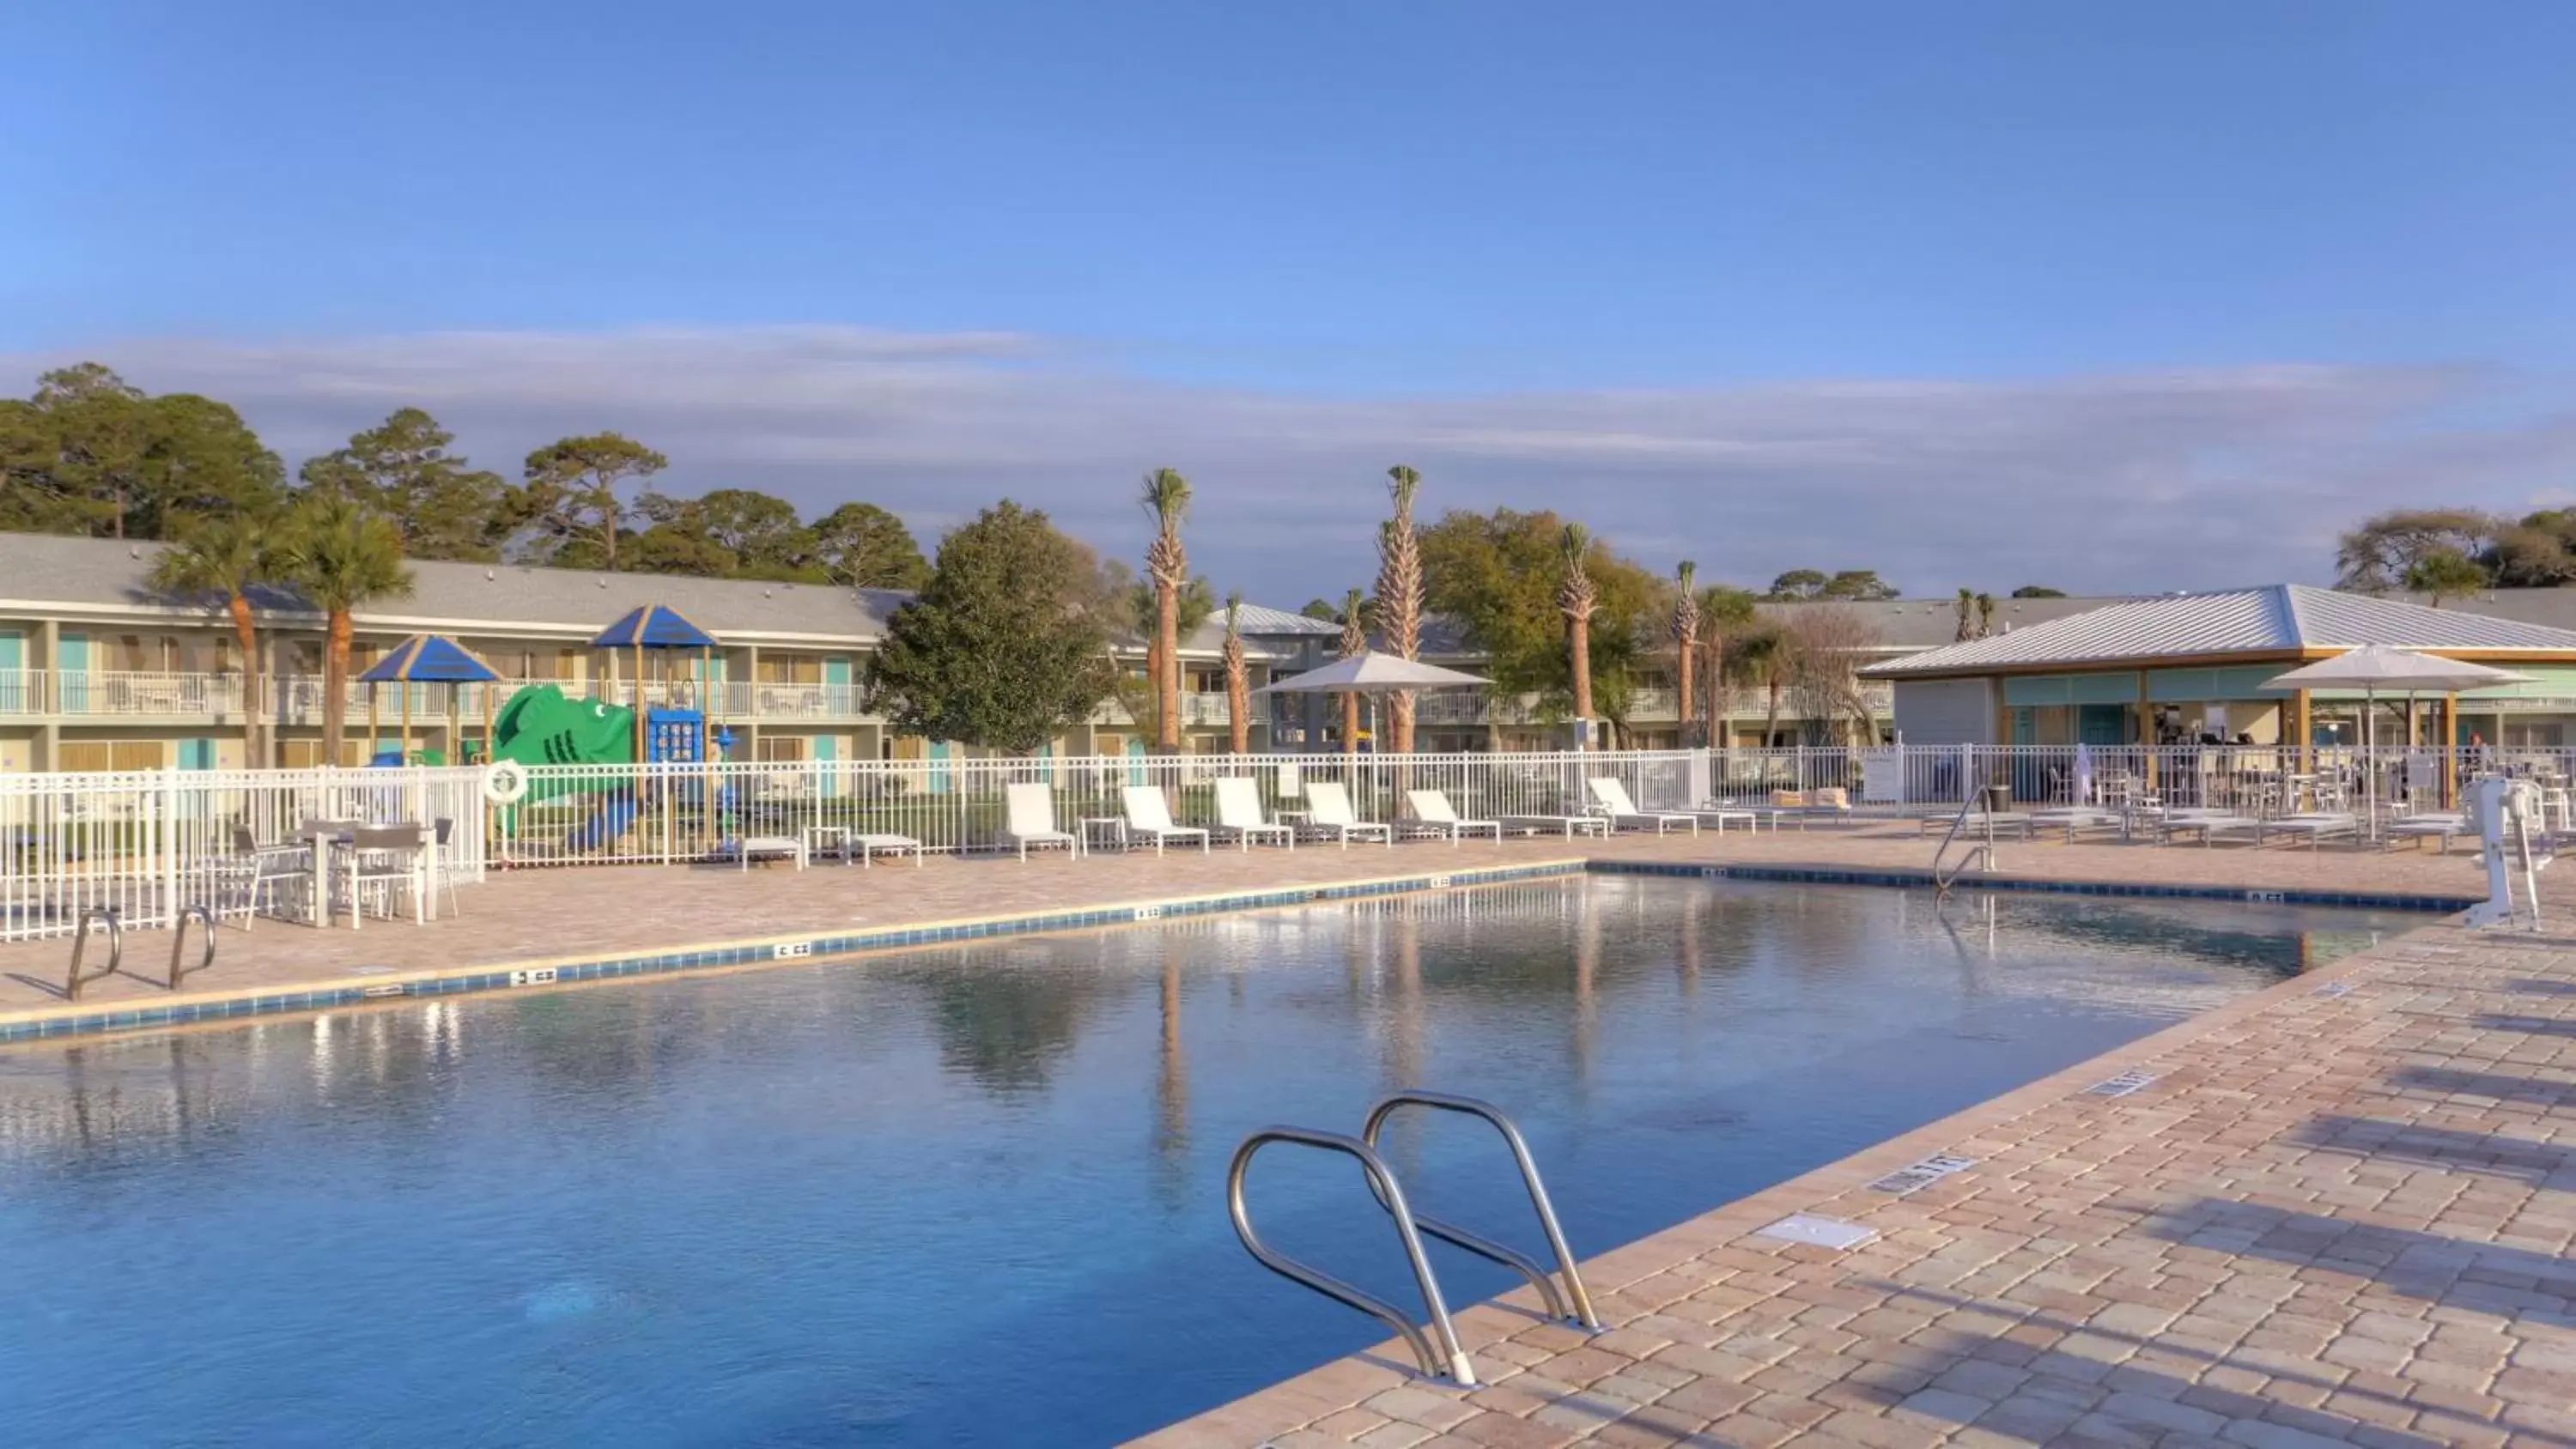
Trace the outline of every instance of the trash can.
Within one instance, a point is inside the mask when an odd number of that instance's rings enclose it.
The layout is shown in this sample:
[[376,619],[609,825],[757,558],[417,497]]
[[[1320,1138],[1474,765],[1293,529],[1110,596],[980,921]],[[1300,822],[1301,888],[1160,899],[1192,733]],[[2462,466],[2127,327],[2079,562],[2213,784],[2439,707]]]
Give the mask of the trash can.
[[1983,808],[1986,813],[1995,814],[2008,812],[2013,802],[2014,793],[2011,784],[1988,784],[1984,790]]

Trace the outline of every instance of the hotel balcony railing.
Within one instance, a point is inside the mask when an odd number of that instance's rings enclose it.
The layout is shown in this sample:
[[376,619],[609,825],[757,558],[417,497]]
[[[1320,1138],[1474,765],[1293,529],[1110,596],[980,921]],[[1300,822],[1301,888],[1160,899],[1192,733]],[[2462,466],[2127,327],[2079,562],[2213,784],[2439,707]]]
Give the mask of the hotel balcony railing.
[[[1223,692],[1188,692],[1181,696],[1182,718],[1185,725],[1223,727],[1229,723],[1228,700]],[[1091,722],[1097,725],[1134,726],[1141,722],[1120,700],[1113,698],[1096,707]],[[1267,698],[1250,702],[1251,720],[1257,724],[1267,722],[1271,718]],[[1148,704],[1144,719],[1151,719],[1151,708]]]
[[[555,683],[571,696],[653,708],[703,708],[718,719],[774,721],[871,721],[877,718],[865,709],[864,686],[853,684],[663,681],[620,681],[506,680],[491,684],[366,684],[351,680],[345,691],[349,719],[364,720],[372,700],[380,719],[400,716],[408,690],[410,711],[417,720],[440,720],[452,713],[476,722],[531,684]],[[245,685],[241,675],[168,672],[0,670],[0,715],[188,719],[239,719],[245,714]],[[318,676],[285,674],[267,682],[267,718],[286,725],[320,723],[327,684]]]
[[[1417,722],[1445,726],[1493,724],[1518,725],[1542,723],[1535,696],[1497,698],[1478,690],[1454,690],[1426,693],[1417,700]],[[1625,718],[1640,724],[1672,722],[1678,718],[1678,692],[1669,688],[1641,688],[1630,691]],[[1763,690],[1731,690],[1723,706],[1728,718],[1760,718],[1767,710],[1767,700]],[[1892,714],[1893,702],[1892,686],[1884,684],[1865,684],[1860,693],[1876,713]],[[1796,702],[1784,693],[1781,703],[1782,719],[1798,718]]]

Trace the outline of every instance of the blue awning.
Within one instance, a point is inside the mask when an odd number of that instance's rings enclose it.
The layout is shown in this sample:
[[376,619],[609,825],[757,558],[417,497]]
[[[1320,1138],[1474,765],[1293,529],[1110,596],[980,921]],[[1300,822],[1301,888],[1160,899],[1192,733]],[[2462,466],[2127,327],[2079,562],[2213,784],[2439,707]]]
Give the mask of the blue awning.
[[442,636],[417,634],[359,676],[361,682],[487,682],[499,679],[498,673],[459,644]]
[[666,606],[644,605],[630,612],[591,641],[594,648],[705,649],[716,647],[716,641],[683,615]]

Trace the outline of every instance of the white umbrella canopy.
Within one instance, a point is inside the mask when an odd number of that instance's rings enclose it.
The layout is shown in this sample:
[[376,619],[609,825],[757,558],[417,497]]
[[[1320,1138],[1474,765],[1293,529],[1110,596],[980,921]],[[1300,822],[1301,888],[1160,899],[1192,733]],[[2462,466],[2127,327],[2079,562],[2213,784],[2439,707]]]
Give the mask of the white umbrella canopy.
[[1375,651],[1365,651],[1352,657],[1263,686],[1252,694],[1331,693],[1379,694],[1403,690],[1476,687],[1492,683],[1484,678]]
[[2359,647],[2335,658],[2299,667],[2265,682],[2267,688],[2363,690],[2367,696],[2383,689],[2393,693],[2445,693],[2528,681],[2531,676],[2464,661],[2458,661],[2382,645]]
[[2376,770],[2370,758],[2376,697],[2381,690],[2410,698],[2418,693],[2446,693],[2530,681],[2530,675],[2383,645],[2357,647],[2338,657],[2293,669],[2266,682],[2265,688],[2303,690],[2360,690],[2366,695],[2363,716],[2364,781],[2369,834],[2377,838]]

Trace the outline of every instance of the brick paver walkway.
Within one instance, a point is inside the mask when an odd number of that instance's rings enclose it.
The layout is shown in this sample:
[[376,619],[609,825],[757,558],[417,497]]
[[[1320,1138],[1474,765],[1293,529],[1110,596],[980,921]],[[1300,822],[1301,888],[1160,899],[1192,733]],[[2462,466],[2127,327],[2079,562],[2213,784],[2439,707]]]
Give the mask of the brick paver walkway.
[[[775,862],[744,872],[732,866],[595,868],[504,872],[460,891],[461,916],[429,925],[374,921],[358,932],[273,922],[223,931],[219,965],[188,984],[208,990],[299,985],[350,977],[351,971],[489,967],[539,958],[737,942],[761,937],[1125,903],[1246,888],[1325,884],[1403,874],[1599,856],[1922,870],[1934,845],[1909,824],[1866,828],[1565,841],[1556,835],[1457,845],[1422,840],[1385,847],[1115,854],[930,859],[925,867],[883,862],[869,870],[825,864],[800,873]],[[2257,888],[2481,894],[2482,880],[2462,856],[2400,850],[2167,847],[2015,842],[2003,847],[2003,866],[2011,874],[2068,879],[2183,882]],[[0,945],[0,1012],[59,1006],[67,940]],[[167,969],[168,935],[140,931],[129,938],[128,970],[86,988],[83,1001],[162,1001],[168,994],[150,982]]]
[[[2576,1445],[2576,924],[2573,916],[2538,937],[2435,925],[1828,1168],[1591,1261],[1584,1270],[1611,1330],[1593,1338],[1535,1320],[1526,1296],[1470,1309],[1459,1322],[1486,1386],[1463,1393],[1411,1379],[1400,1345],[1337,1363],[1141,1441],[1153,1449],[1634,1445],[1980,1446],[2025,1444],[2283,1449],[2337,1443],[2389,1446]],[[1784,1244],[1750,1234],[1790,1212],[1816,1212],[1875,1229],[1877,1237],[1847,1252]],[[1968,1170],[1902,1198],[1867,1188],[1868,1180],[1936,1151],[1976,1159]],[[2084,1087],[2132,1067],[2156,1079],[2128,1097],[2085,1096]]]

